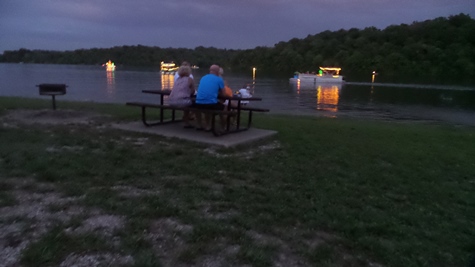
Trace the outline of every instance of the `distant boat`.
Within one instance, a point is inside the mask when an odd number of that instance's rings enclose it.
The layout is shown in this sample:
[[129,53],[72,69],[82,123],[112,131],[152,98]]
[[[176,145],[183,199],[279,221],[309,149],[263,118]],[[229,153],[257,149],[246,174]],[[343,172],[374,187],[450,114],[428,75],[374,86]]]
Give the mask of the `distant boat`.
[[104,64],[101,65],[106,67],[106,71],[115,71],[116,66],[115,65],[113,62],[112,63],[110,59],[109,61]]
[[341,70],[341,68],[333,67],[320,67],[319,70],[318,74],[312,73],[300,73],[296,72],[294,76],[295,77],[290,78],[290,82],[313,83],[340,83],[344,82],[344,77],[339,74]]
[[174,74],[178,69],[178,68],[175,63],[171,62],[169,63],[165,63],[163,60],[161,63],[161,73],[166,74]]

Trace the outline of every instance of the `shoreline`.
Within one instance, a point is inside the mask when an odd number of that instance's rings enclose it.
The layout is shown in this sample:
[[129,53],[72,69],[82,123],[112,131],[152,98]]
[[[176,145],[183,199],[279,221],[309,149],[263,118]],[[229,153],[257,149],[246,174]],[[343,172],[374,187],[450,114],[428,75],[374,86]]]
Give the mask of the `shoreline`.
[[[308,109],[310,110],[300,110],[294,111],[290,110],[282,111],[272,111],[272,106],[268,115],[319,117],[349,119],[368,120],[388,122],[417,123],[440,124],[458,125],[470,127],[475,127],[475,111],[446,109],[444,110],[421,106],[417,106],[401,108],[389,105],[384,108],[369,110],[340,110],[336,112],[330,111]],[[61,103],[68,103],[74,105],[97,105],[114,106],[119,109],[123,106],[126,110],[130,110],[123,104],[112,102],[77,101],[73,100],[61,100],[60,97],[57,101],[57,105],[61,106]],[[46,109],[50,108],[51,104],[51,99],[40,97],[0,96],[0,102],[4,99],[16,99],[22,102],[21,99],[27,99],[28,101],[35,102],[34,106],[42,105]],[[11,108],[16,108],[5,103],[2,107]],[[20,108],[30,109],[26,105]]]

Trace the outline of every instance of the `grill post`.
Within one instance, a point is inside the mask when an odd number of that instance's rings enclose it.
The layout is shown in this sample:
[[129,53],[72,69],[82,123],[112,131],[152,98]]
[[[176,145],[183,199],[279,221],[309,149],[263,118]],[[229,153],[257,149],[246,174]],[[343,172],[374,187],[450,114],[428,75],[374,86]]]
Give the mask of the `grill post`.
[[52,95],[52,102],[53,110],[56,110],[56,108],[55,95]]

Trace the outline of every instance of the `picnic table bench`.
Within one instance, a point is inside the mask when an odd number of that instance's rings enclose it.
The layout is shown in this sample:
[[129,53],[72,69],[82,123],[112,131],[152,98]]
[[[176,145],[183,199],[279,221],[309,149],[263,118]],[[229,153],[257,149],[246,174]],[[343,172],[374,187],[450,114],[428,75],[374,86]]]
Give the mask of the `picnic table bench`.
[[[183,121],[176,117],[176,111],[182,111],[199,112],[209,114],[211,114],[211,130],[215,136],[216,136],[248,130],[251,126],[252,122],[252,112],[268,112],[270,109],[266,109],[249,106],[245,106],[241,104],[241,101],[261,101],[262,99],[257,97],[243,98],[237,96],[222,98],[231,101],[237,101],[237,106],[232,108],[230,104],[226,110],[214,110],[189,107],[182,107],[170,105],[164,103],[164,96],[168,96],[171,91],[169,90],[142,90],[143,93],[160,95],[160,103],[138,102],[127,102],[125,105],[141,107],[141,116],[143,124],[149,127]],[[227,115],[226,123],[224,132],[220,131],[216,126],[216,115]],[[159,109],[159,120],[151,121],[147,115],[146,108]],[[241,112],[248,112],[247,126],[241,127]],[[171,110],[171,119],[165,120],[164,114],[166,110]],[[236,122],[234,130],[231,124],[232,120],[230,118],[235,115],[235,122]]]

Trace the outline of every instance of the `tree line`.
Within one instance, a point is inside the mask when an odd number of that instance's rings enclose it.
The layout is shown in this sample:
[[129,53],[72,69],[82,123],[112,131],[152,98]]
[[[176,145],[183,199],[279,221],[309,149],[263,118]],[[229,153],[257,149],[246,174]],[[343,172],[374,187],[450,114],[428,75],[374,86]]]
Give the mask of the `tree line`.
[[439,83],[455,81],[473,83],[475,79],[475,21],[466,13],[408,24],[392,25],[381,30],[371,26],[363,29],[352,28],[348,30],[326,31],[301,39],[295,38],[285,42],[280,42],[271,47],[258,47],[251,49],[220,49],[212,47],[197,47],[193,49],[149,47],[140,45],[134,46],[120,46],[104,49],[97,48],[68,51],[52,51],[20,49],[16,51],[5,51],[0,57],[0,62],[46,63],[61,64],[102,64],[110,59],[120,65],[158,67],[161,61],[172,61],[178,63],[186,60],[203,68],[215,63],[234,71],[248,71],[255,66],[261,74],[271,74],[291,76],[295,72],[317,71],[319,66],[333,66],[342,67],[344,76],[357,78],[375,71],[389,79],[396,76],[399,81],[405,77],[417,77],[421,80]]

